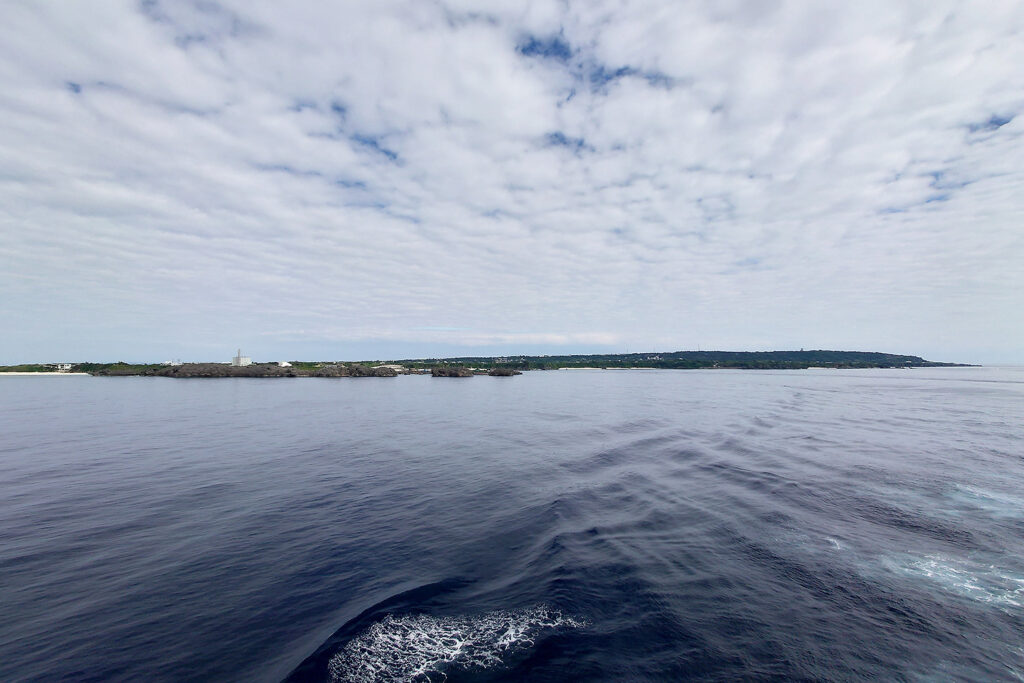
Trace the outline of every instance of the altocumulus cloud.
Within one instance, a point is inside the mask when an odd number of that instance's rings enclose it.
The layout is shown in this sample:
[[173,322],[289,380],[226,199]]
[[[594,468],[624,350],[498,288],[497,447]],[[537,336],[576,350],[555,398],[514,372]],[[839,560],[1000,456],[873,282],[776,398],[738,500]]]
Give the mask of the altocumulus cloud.
[[0,313],[5,324],[0,361],[224,356],[241,343],[254,356],[374,357],[492,350],[838,347],[913,352],[951,360],[1020,359],[1024,303],[1024,5],[1018,2],[426,2],[6,2],[0,12]]

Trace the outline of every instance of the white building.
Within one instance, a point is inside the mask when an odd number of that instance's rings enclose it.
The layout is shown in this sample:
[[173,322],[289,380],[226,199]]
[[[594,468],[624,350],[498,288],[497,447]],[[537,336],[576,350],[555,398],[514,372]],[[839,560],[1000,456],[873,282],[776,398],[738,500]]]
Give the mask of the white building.
[[242,356],[239,348],[237,354],[233,359],[232,357],[231,365],[239,367],[252,365],[252,361],[250,357]]
[[72,364],[68,363],[59,363],[55,365],[58,372],[69,372],[72,368]]
[[292,363],[285,361],[280,361],[277,363],[278,367],[292,367]]

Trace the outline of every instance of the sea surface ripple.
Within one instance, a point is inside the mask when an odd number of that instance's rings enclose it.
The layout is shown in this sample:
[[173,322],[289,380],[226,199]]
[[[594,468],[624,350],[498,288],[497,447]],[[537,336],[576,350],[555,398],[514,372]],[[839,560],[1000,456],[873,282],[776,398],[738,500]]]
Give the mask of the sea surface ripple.
[[904,370],[530,372],[514,378],[221,379],[0,377],[0,680],[6,681],[442,681],[657,681],[794,680],[1023,681],[1024,668],[1024,368],[944,368]]

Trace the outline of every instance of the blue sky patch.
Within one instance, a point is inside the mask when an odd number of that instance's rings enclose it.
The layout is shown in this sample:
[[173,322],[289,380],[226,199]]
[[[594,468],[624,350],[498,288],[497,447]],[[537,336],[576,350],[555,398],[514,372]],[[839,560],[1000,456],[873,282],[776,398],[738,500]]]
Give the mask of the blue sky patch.
[[359,147],[381,155],[394,162],[398,161],[399,157],[397,153],[383,145],[380,137],[358,134],[354,134],[348,138]]
[[626,66],[615,69],[610,69],[604,65],[598,64],[591,69],[588,74],[590,83],[595,87],[599,88],[611,82],[626,76],[632,75],[638,72],[631,67]]
[[348,108],[342,103],[336,100],[330,103],[330,111],[344,122],[347,118],[348,112]]
[[997,130],[1011,122],[1016,117],[1013,115],[1002,115],[994,114],[985,121],[968,124],[968,129],[971,133],[982,132],[991,132]]
[[587,145],[584,139],[580,137],[570,137],[559,131],[548,134],[545,138],[548,146],[555,146],[564,147],[576,152],[586,149]]
[[320,177],[324,174],[315,170],[303,170],[287,164],[265,164],[255,166],[261,171],[281,173],[298,177]]
[[517,51],[521,54],[528,57],[537,57],[565,62],[571,58],[573,51],[570,45],[560,35],[546,38],[535,36],[528,36],[524,41],[517,45]]

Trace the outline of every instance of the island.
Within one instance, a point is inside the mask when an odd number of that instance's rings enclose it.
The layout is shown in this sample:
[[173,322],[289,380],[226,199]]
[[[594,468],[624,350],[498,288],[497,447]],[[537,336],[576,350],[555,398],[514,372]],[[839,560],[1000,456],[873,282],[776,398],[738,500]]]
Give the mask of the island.
[[436,368],[465,367],[472,371],[485,372],[499,369],[526,370],[601,369],[734,369],[757,370],[763,369],[856,368],[971,367],[967,364],[930,361],[917,356],[872,352],[820,350],[740,352],[728,351],[685,351],[606,354],[589,354],[488,357],[461,357],[391,360],[386,362],[406,369],[432,371]]
[[530,370],[615,369],[701,369],[796,370],[814,368],[855,369],[878,368],[972,367],[966,364],[930,361],[922,357],[875,352],[817,350],[755,352],[701,351],[652,352],[646,353],[434,358],[364,361],[302,361],[255,363],[239,354],[232,363],[192,363],[170,362],[146,364],[117,363],[49,363],[0,366],[0,374],[87,374],[97,376],[132,376],[190,378],[251,377],[258,378],[320,377],[325,378],[358,377],[394,377],[400,374],[428,374],[434,377],[511,376]]

